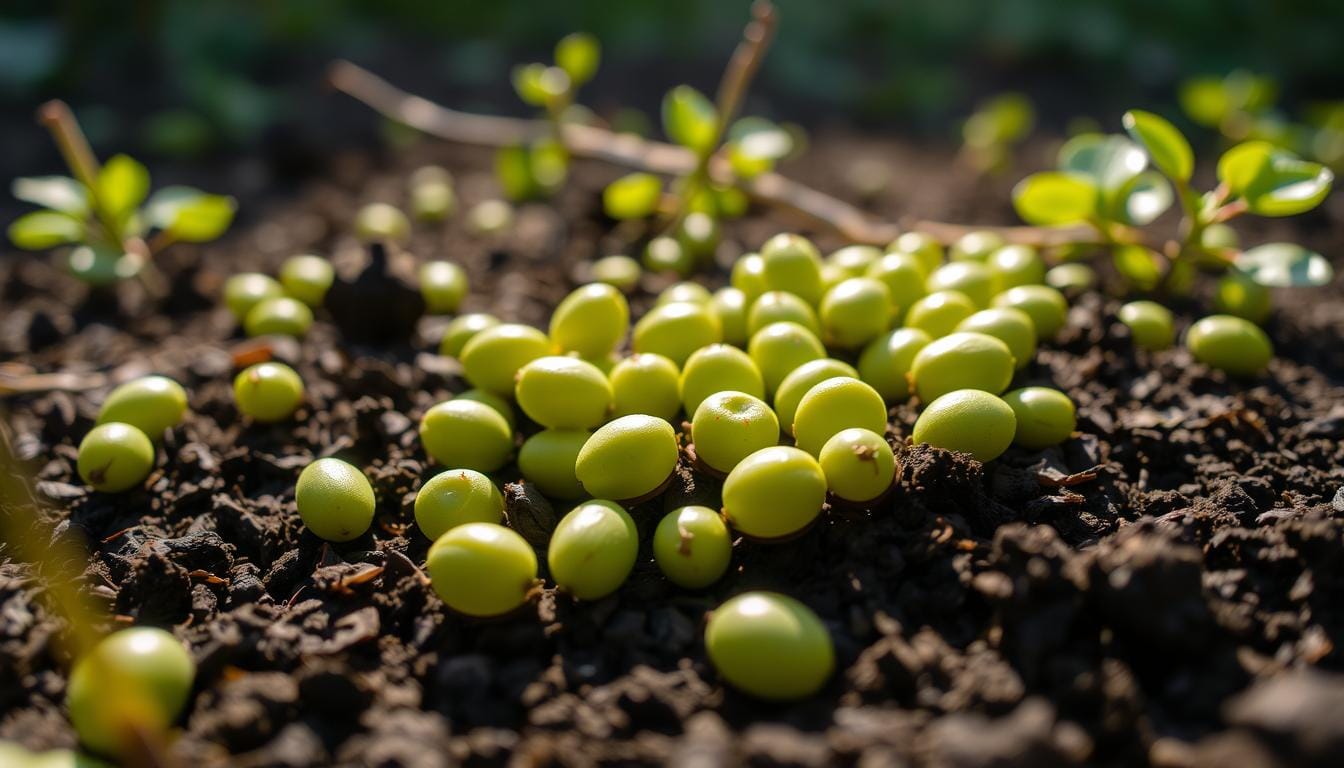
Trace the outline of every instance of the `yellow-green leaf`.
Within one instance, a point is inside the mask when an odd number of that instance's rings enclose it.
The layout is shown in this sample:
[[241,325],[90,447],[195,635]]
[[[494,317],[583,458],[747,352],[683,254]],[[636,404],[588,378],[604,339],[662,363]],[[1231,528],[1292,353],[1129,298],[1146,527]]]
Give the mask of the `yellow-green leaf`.
[[1081,174],[1048,171],[1030,175],[1018,183],[1013,191],[1013,201],[1018,214],[1027,222],[1034,225],[1066,225],[1086,221],[1098,211],[1098,190],[1091,180]]
[[1328,284],[1333,279],[1333,271],[1329,262],[1319,254],[1292,243],[1269,243],[1245,251],[1236,260],[1237,268],[1259,284],[1274,287],[1320,286]]
[[712,150],[718,128],[718,116],[714,105],[700,92],[690,86],[682,85],[674,88],[665,95],[662,104],[662,117],[664,132],[673,142],[700,152],[707,152]]
[[604,188],[603,201],[605,212],[614,219],[634,219],[647,217],[656,210],[662,191],[662,182],[656,175],[645,173],[633,173],[616,180]]
[[1291,153],[1264,142],[1257,141],[1235,146],[1224,155],[1219,164],[1219,176],[1233,194],[1244,199],[1250,212],[1264,216],[1287,216],[1305,212],[1317,207],[1329,192],[1333,182],[1333,173],[1323,165],[1302,160]]
[[1171,185],[1164,176],[1153,170],[1149,170],[1134,177],[1117,191],[1109,202],[1107,218],[1129,225],[1145,226],[1155,220],[1171,206],[1174,201],[1174,195]]
[[555,50],[555,63],[565,71],[574,85],[580,85],[590,80],[597,70],[600,58],[600,47],[596,38],[587,33],[573,33],[561,39],[557,44]]
[[145,199],[149,192],[150,180],[149,173],[143,165],[126,155],[120,154],[111,158],[103,165],[97,179],[97,203],[103,214],[119,227],[124,227],[126,220]]
[[174,186],[158,190],[150,199],[145,209],[146,217],[151,225],[169,233],[174,239],[185,242],[205,242],[216,239],[224,233],[232,222],[236,207],[235,201],[230,197],[206,193],[190,187]]
[[87,189],[77,180],[63,176],[45,176],[39,177],[16,178],[12,185],[12,192],[15,198],[58,212],[81,218],[88,214],[89,209]]
[[8,229],[8,236],[17,247],[27,250],[41,250],[82,240],[85,234],[84,222],[65,214],[52,211],[39,211],[27,214],[12,222]]
[[1165,259],[1154,251],[1146,247],[1134,245],[1123,245],[1113,248],[1113,263],[1118,272],[1132,283],[1135,287],[1145,290],[1155,288],[1160,281],[1164,270]]
[[1193,172],[1194,161],[1193,152],[1188,141],[1180,131],[1167,120],[1155,114],[1141,110],[1130,110],[1123,116],[1123,125],[1132,138],[1144,147],[1156,167],[1171,179],[1187,184]]

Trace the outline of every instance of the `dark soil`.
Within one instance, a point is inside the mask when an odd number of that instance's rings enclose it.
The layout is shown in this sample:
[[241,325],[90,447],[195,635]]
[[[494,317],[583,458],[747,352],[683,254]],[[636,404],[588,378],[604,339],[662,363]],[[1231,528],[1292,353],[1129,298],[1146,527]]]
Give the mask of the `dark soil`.
[[[433,320],[402,346],[344,343],[330,323],[270,352],[296,366],[308,384],[308,403],[292,423],[266,427],[242,422],[232,403],[231,380],[244,341],[216,297],[227,275],[250,268],[273,271],[286,255],[310,249],[344,259],[361,255],[346,233],[355,206],[371,199],[400,200],[409,159],[336,157],[325,179],[212,247],[180,247],[161,264],[172,293],[156,301],[129,284],[114,298],[94,296],[42,259],[12,255],[3,262],[0,338],[4,374],[57,371],[110,377],[95,388],[9,397],[9,439],[30,466],[56,536],[89,542],[86,590],[115,617],[109,623],[171,626],[199,662],[197,688],[174,749],[184,764],[254,766],[516,764],[1095,765],[1339,765],[1344,749],[1344,317],[1342,285],[1283,295],[1270,329],[1279,351],[1267,374],[1236,381],[1194,363],[1184,350],[1135,354],[1114,314],[1119,301],[1099,293],[1076,298],[1069,329],[1016,382],[1060,386],[1079,404],[1078,436],[1044,453],[1014,449],[988,466],[936,449],[906,446],[915,408],[893,410],[899,489],[871,513],[832,511],[802,538],[773,545],[738,543],[730,575],[702,594],[669,587],[646,553],[617,595],[585,604],[549,590],[523,615],[499,622],[473,622],[447,613],[418,568],[429,546],[410,515],[413,493],[434,471],[417,442],[415,424],[427,407],[466,387],[453,363],[433,354]],[[409,252],[463,263],[475,284],[466,308],[543,326],[580,261],[626,247],[600,214],[599,191],[611,170],[583,165],[555,206],[524,206],[508,235],[477,239],[455,222],[417,231]],[[793,705],[765,705],[724,687],[705,658],[700,636],[706,612],[731,594],[760,587],[793,594],[818,612],[834,637],[839,669],[820,695]],[[62,712],[65,659],[52,639],[61,628],[29,566],[0,565],[0,736],[40,749],[76,743]],[[187,385],[192,413],[161,445],[158,468],[142,490],[111,496],[86,492],[74,472],[75,448],[111,383],[156,371]],[[839,173],[853,161],[891,163],[899,175],[876,209],[957,220],[1008,221],[1006,179],[982,183],[953,167],[949,154],[897,145],[821,140],[795,173],[842,192]],[[366,469],[380,498],[372,532],[336,547],[303,531],[293,505],[294,479],[312,458],[337,454]],[[666,495],[631,510],[646,539],[663,511],[692,500],[717,506],[718,482],[684,466]],[[560,513],[505,469],[510,522],[540,548]],[[468,204],[490,195],[488,153],[440,148],[418,152],[450,167]],[[1298,236],[1330,254],[1344,242],[1337,210],[1257,235]],[[727,227],[727,258],[796,223],[762,211]],[[665,281],[652,277],[633,301],[638,312]]]

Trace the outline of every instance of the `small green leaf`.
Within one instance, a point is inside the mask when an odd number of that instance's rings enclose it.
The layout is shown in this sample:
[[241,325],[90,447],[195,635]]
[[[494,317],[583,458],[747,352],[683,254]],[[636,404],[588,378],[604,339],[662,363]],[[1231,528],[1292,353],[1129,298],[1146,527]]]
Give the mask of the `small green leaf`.
[[603,193],[603,202],[606,213],[614,219],[635,219],[647,217],[656,210],[662,191],[662,182],[656,175],[645,173],[633,173],[616,180],[607,186]]
[[1170,182],[1158,172],[1149,170],[1134,177],[1117,192],[1110,201],[1107,218],[1129,225],[1144,226],[1155,220],[1171,206],[1174,201],[1174,195]]
[[17,247],[27,250],[43,250],[56,246],[81,241],[85,235],[84,222],[65,214],[52,211],[38,211],[22,216],[11,224],[8,229],[9,238]]
[[1123,116],[1123,125],[1132,138],[1145,148],[1157,168],[1170,178],[1181,183],[1188,183],[1193,172],[1194,161],[1193,152],[1188,141],[1180,131],[1167,120],[1155,114],[1141,110],[1130,110]]
[[16,178],[11,186],[14,198],[78,218],[86,216],[89,211],[88,194],[86,188],[75,179],[63,176],[44,176],[38,177]]
[[725,218],[739,218],[745,214],[749,205],[749,200],[746,194],[736,187],[727,186],[711,188],[711,192],[715,200],[715,206],[719,215]]
[[1213,77],[1200,77],[1188,80],[1180,86],[1178,98],[1184,111],[1194,122],[1209,128],[1217,128],[1230,110],[1227,94],[1221,79]]
[[504,147],[497,151],[495,161],[496,176],[506,197],[514,201],[533,199],[552,193],[564,182],[568,167],[568,155],[565,148],[552,140],[547,139],[535,142],[532,146],[516,145]]
[[1058,158],[1058,170],[1083,174],[1093,179],[1099,189],[1107,192],[1118,190],[1147,168],[1149,158],[1137,144],[1122,136],[1091,133],[1073,137],[1061,147]]
[[571,85],[570,77],[565,70],[558,67],[548,67],[539,63],[516,66],[512,71],[512,81],[516,92],[525,103],[534,106],[542,107],[566,93]]
[[1264,141],[1250,141],[1233,146],[1224,153],[1218,161],[1217,174],[1219,181],[1227,186],[1233,195],[1242,196],[1252,184],[1276,149],[1272,144]]
[[682,85],[674,88],[665,95],[662,104],[662,117],[664,132],[673,142],[700,152],[712,151],[718,128],[718,116],[714,105],[700,92],[690,86]]
[[1145,290],[1155,288],[1159,283],[1163,273],[1165,260],[1153,250],[1142,246],[1132,245],[1123,245],[1114,247],[1112,257],[1115,268],[1137,288]]
[[113,157],[104,164],[97,178],[97,202],[103,214],[119,227],[124,228],[128,219],[147,197],[149,191],[150,181],[149,173],[143,165],[126,155],[122,154]]
[[1029,99],[1018,93],[1005,93],[981,104],[963,125],[963,141],[970,146],[980,148],[1013,144],[1023,139],[1030,133],[1035,121],[1035,111]]
[[152,226],[168,232],[174,239],[185,242],[205,242],[216,239],[224,233],[232,222],[236,208],[235,201],[230,197],[206,193],[190,187],[172,186],[158,190],[150,199],[145,208],[145,217]]
[[1080,174],[1061,172],[1042,172],[1025,177],[1013,190],[1013,201],[1018,214],[1027,222],[1034,225],[1066,225],[1086,221],[1097,211],[1098,189],[1087,177]]
[[1259,284],[1272,287],[1326,286],[1333,278],[1333,271],[1329,262],[1319,254],[1292,243],[1269,243],[1245,251],[1236,260],[1237,268]]
[[728,133],[728,138],[737,144],[743,154],[750,157],[778,160],[788,156],[793,151],[793,139],[787,131],[771,121],[760,117],[747,117],[734,122]]
[[1333,173],[1323,165],[1303,160],[1266,142],[1254,141],[1235,146],[1219,160],[1219,179],[1225,183],[1233,194],[1245,199],[1249,212],[1264,216],[1285,216],[1299,214],[1315,208],[1328,194],[1333,182]]
[[587,33],[573,33],[561,39],[557,44],[555,50],[555,63],[567,73],[571,82],[577,86],[589,81],[597,70],[600,58],[600,46],[596,38]]

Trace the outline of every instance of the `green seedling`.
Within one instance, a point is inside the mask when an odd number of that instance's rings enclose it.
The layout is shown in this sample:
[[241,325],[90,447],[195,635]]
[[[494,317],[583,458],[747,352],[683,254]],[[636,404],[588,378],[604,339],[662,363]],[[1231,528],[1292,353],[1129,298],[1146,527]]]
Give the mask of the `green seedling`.
[[355,540],[367,531],[372,522],[377,502],[372,486],[364,473],[354,466],[337,458],[322,458],[310,464],[300,473],[295,490],[295,500],[300,517],[309,531],[323,540],[339,543]]
[[771,290],[763,293],[752,303],[747,316],[747,326],[748,338],[774,322],[793,322],[806,328],[815,335],[819,337],[821,333],[821,326],[816,310],[803,299],[792,293],[776,290]]
[[978,312],[960,323],[957,327],[957,332],[977,332],[999,339],[1008,347],[1015,361],[1015,369],[1020,370],[1026,368],[1034,358],[1037,346],[1037,339],[1035,325],[1031,317],[1021,310],[1009,307],[995,307]]
[[721,516],[713,510],[702,506],[684,506],[672,511],[661,520],[654,533],[653,546],[655,560],[662,573],[676,585],[689,589],[702,589],[719,580],[727,570],[731,559],[732,542],[730,533]]
[[164,376],[151,375],[125,382],[111,391],[100,407],[96,424],[118,422],[132,425],[152,439],[158,438],[181,421],[187,409],[187,393],[176,381]]
[[1132,338],[1136,346],[1152,351],[1167,349],[1171,346],[1175,338],[1173,315],[1167,308],[1153,301],[1141,300],[1125,304],[1118,310],[1118,317],[1129,329]]
[[843,349],[860,348],[869,341],[885,332],[890,326],[895,309],[887,285],[876,279],[864,277],[849,277],[826,291],[820,306],[820,316],[823,330],[822,337],[828,346]]
[[825,500],[827,486],[823,471],[814,456],[797,448],[777,445],[761,449],[747,456],[730,470],[722,489],[723,513],[733,527],[745,535],[762,540],[786,538],[800,532],[810,526],[820,513]]
[[1031,317],[1039,340],[1047,340],[1055,338],[1067,321],[1068,301],[1058,289],[1042,285],[1026,285],[1012,288],[994,297],[993,306],[1019,309]]
[[858,372],[849,364],[830,358],[822,358],[802,364],[787,375],[780,384],[774,396],[773,402],[780,424],[788,434],[793,434],[793,424],[799,402],[812,387],[828,379],[836,377],[858,378]]
[[578,506],[561,519],[552,534],[547,553],[547,562],[551,577],[561,589],[581,600],[596,600],[615,592],[627,579],[637,558],[639,546],[638,531],[630,515],[616,503],[598,500],[586,502]]
[[1013,409],[999,397],[980,390],[967,389],[954,391],[940,397],[929,404],[916,420],[912,435],[913,441],[952,451],[967,453],[980,462],[988,462],[1000,456],[1013,441],[1016,430],[1016,419]]
[[749,338],[748,305],[746,294],[737,288],[725,287],[717,291],[711,296],[710,309],[720,322],[723,342],[740,348],[745,346]]
[[748,394],[755,398],[764,398],[764,379],[752,359],[740,349],[724,344],[714,344],[698,350],[689,357],[681,373],[680,388],[685,413],[693,415],[702,401],[716,392],[732,390]]
[[501,468],[508,460],[514,449],[513,432],[505,418],[493,408],[483,403],[463,399],[459,397],[433,406],[423,416],[419,425],[420,440],[428,455],[444,466],[471,469],[482,472],[492,472]]
[[267,423],[282,421],[291,417],[304,399],[304,384],[298,373],[283,363],[267,362],[253,365],[242,371],[235,377],[234,384],[235,401],[240,412],[258,422]]
[[837,498],[854,503],[866,503],[882,497],[892,486],[895,470],[895,458],[891,447],[880,434],[864,428],[849,428],[836,433],[823,445],[818,459],[831,493]]
[[470,523],[501,523],[504,517],[505,501],[497,486],[485,474],[469,469],[450,469],[433,477],[423,485],[416,495],[413,509],[415,521],[422,534],[431,541],[436,541],[446,532],[456,527]]
[[924,286],[928,293],[947,291],[958,292],[967,297],[978,308],[982,309],[989,306],[996,293],[997,279],[993,270],[985,263],[978,261],[953,261],[939,268],[929,275]]
[[465,343],[459,356],[466,379],[475,387],[509,397],[514,393],[516,375],[522,367],[534,360],[552,354],[552,344],[547,335],[536,329],[522,324],[504,323],[482,330]]
[[465,615],[483,618],[499,616],[513,612],[525,604],[537,582],[538,563],[535,552],[522,536],[510,529],[493,523],[473,522],[454,527],[435,540],[427,555],[425,567],[435,591],[449,609]]
[[851,427],[862,427],[881,434],[885,432],[887,420],[887,408],[882,398],[872,387],[857,379],[846,377],[835,377],[816,384],[804,394],[796,409],[792,430],[798,447],[816,457],[827,440],[838,432]]
[[118,422],[106,422],[94,427],[79,444],[77,458],[77,470],[82,480],[96,491],[108,493],[119,493],[141,484],[154,466],[155,450],[152,441],[138,427]]
[[586,430],[570,429],[545,429],[527,438],[519,451],[517,461],[519,469],[525,478],[536,486],[543,494],[552,499],[569,500],[583,498],[586,493],[576,474],[576,465],[579,453],[592,434]]
[[613,391],[613,416],[618,417],[639,414],[645,414],[671,422],[681,408],[680,373],[676,364],[662,355],[647,353],[638,353],[616,363],[609,376]]
[[715,472],[728,473],[745,457],[761,449],[778,444],[780,431],[778,420],[774,411],[756,396],[738,391],[720,391],[706,397],[695,410],[691,425],[691,436],[697,456],[702,463]]
[[910,308],[905,317],[906,327],[922,331],[932,338],[939,338],[952,333],[959,324],[979,310],[975,303],[963,294],[956,291],[939,291],[920,298]]
[[250,309],[244,319],[243,324],[246,334],[251,337],[271,335],[280,335],[301,338],[307,333],[314,319],[312,311],[306,303],[286,296],[262,300]]
[[641,498],[658,490],[671,475],[676,466],[679,453],[676,434],[667,420],[647,415],[627,415],[613,420],[599,428],[587,441],[577,456],[575,474],[587,493],[595,497],[623,501]]
[[1070,438],[1076,426],[1075,407],[1071,399],[1064,393],[1047,387],[1027,387],[1004,394],[1003,400],[1012,408],[1016,421],[1014,442],[1028,449],[1038,450],[1062,443]]
[[712,613],[705,630],[705,649],[718,673],[731,685],[748,694],[762,699],[785,701],[802,699],[817,693],[833,674],[835,663],[833,643],[825,627],[815,613],[794,599],[770,592],[748,592],[728,600]]
[[613,403],[613,391],[607,377],[595,366],[580,359],[564,356],[546,356],[532,361],[519,370],[516,378],[515,398],[519,406],[528,417],[544,427],[559,429],[591,429],[605,421]]
[[419,271],[419,279],[420,291],[425,303],[426,314],[450,314],[456,312],[469,290],[469,281],[465,272],[459,265],[446,261],[431,261],[422,265]]
[[563,351],[577,353],[586,358],[596,358],[609,355],[617,348],[629,329],[629,306],[623,294],[617,289],[604,283],[593,283],[578,288],[563,299],[551,315],[549,333],[551,340]]
[[863,348],[858,361],[858,377],[877,391],[889,405],[906,401],[911,396],[910,375],[916,355],[933,340],[925,331],[912,327],[896,329],[875,339]]
[[683,366],[690,355],[700,348],[722,341],[722,330],[717,317],[707,306],[693,303],[680,302],[656,306],[647,313],[635,324],[632,337],[632,348],[635,353],[651,353],[664,356],[678,366]]
[[1260,373],[1268,364],[1273,355],[1273,347],[1269,338],[1258,326],[1245,319],[1228,315],[1213,315],[1202,319],[1193,324],[1187,332],[1185,339],[1186,345],[1197,360],[1235,376],[1249,377]]
[[766,387],[766,393],[772,396],[787,375],[805,363],[826,357],[825,348],[815,335],[802,325],[790,322],[779,322],[768,325],[752,335],[748,345],[748,353],[762,374]]
[[449,357],[459,357],[463,349],[469,341],[482,331],[500,325],[499,319],[490,314],[482,313],[471,313],[457,316],[445,326],[439,349],[439,354]]
[[330,262],[319,256],[308,254],[292,256],[284,262],[279,273],[279,281],[287,295],[304,303],[310,307],[320,307],[335,278],[334,270]]
[[258,273],[242,273],[231,276],[224,283],[224,301],[229,310],[239,322],[243,322],[251,310],[260,303],[266,300],[283,297],[285,293],[283,286],[276,280],[266,275]]
[[610,285],[625,293],[633,291],[638,285],[643,271],[638,261],[624,255],[612,255],[598,259],[591,264],[588,271],[591,280]]
[[911,372],[916,391],[923,402],[931,403],[943,395],[956,390],[973,389],[980,390],[996,395],[1004,391],[1012,379],[1015,363],[1010,347],[997,338],[978,332],[956,332],[927,344],[915,356]]

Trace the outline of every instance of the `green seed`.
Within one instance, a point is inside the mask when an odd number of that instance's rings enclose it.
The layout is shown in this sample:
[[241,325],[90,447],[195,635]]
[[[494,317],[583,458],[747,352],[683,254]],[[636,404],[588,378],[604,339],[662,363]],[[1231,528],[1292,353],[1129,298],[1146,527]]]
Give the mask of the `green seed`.
[[185,414],[187,406],[187,394],[180,384],[165,376],[151,375],[125,382],[114,389],[102,403],[96,424],[119,422],[132,425],[152,439],[161,437],[165,431],[177,425]]
[[747,327],[749,336],[753,335],[768,325],[777,322],[793,322],[806,328],[815,335],[820,336],[820,323],[815,310],[805,301],[796,295],[783,291],[767,291],[759,296],[753,303],[748,313]]
[[762,699],[785,701],[802,699],[814,694],[824,686],[834,671],[835,661],[832,641],[825,627],[815,613],[794,599],[771,592],[748,592],[728,600],[714,611],[705,629],[706,652],[720,675],[731,685],[748,694]]
[[858,360],[858,377],[877,391],[888,404],[905,402],[911,395],[909,376],[915,358],[919,351],[929,344],[932,340],[928,333],[917,328],[898,328],[871,341],[863,350]]
[[467,342],[486,329],[500,325],[500,321],[492,315],[481,313],[473,313],[459,316],[453,319],[446,325],[439,349],[440,354],[449,357],[459,357]]
[[583,487],[579,482],[575,471],[577,458],[583,446],[592,435],[587,430],[569,429],[546,429],[531,436],[522,445],[517,458],[519,469],[525,478],[536,486],[546,496],[553,499],[569,500],[582,498],[586,495]]
[[814,306],[820,301],[822,294],[821,257],[815,246],[805,238],[792,234],[778,234],[765,243],[760,252],[763,263],[763,276],[768,290],[780,290],[792,293]]
[[582,503],[560,520],[551,537],[547,553],[547,561],[551,576],[560,588],[581,600],[596,600],[615,592],[627,579],[637,557],[639,541],[636,526],[627,512],[615,503],[600,500]]
[[71,722],[83,745],[100,754],[130,758],[142,754],[143,744],[135,737],[136,733],[165,734],[184,708],[190,696],[196,672],[195,663],[180,641],[164,630],[150,627],[135,627],[117,631],[104,638],[75,663],[66,692],[66,704]]
[[290,418],[304,399],[304,384],[298,373],[285,364],[273,362],[254,364],[235,376],[234,385],[235,400],[240,412],[258,422],[267,423],[276,422]]
[[1025,312],[1031,317],[1036,328],[1038,339],[1044,340],[1053,339],[1064,326],[1067,319],[1068,301],[1058,289],[1042,285],[1026,285],[1012,288],[996,296],[993,301],[993,306],[1017,308]]
[[383,240],[403,243],[408,238],[410,231],[410,222],[401,210],[387,203],[376,202],[366,205],[357,212],[354,221],[355,234],[364,241],[374,241]]
[[640,498],[658,489],[670,476],[676,466],[679,454],[676,434],[667,420],[647,415],[629,415],[615,419],[599,428],[584,445],[576,461],[576,475],[587,493],[595,497],[621,501]]
[[451,610],[474,617],[491,617],[506,614],[523,605],[536,582],[538,565],[535,553],[529,544],[517,533],[500,525],[477,522],[463,524],[451,529],[436,540],[428,552],[425,568],[438,595]]
[[821,467],[813,456],[797,448],[777,445],[761,449],[743,459],[729,472],[722,489],[723,512],[731,525],[745,535],[759,539],[776,539],[798,533],[810,525],[820,513],[825,500],[827,485]]
[[711,294],[709,290],[700,284],[689,281],[682,281],[668,287],[658,294],[656,304],[666,304],[682,302],[686,302],[703,305],[707,305],[711,299]]
[[748,345],[748,353],[761,372],[766,386],[766,394],[773,394],[786,376],[800,366],[809,361],[824,358],[826,354],[824,346],[807,328],[792,322],[780,322],[769,325],[752,335]]
[[85,283],[96,286],[107,286],[136,276],[142,270],[146,260],[143,256],[137,253],[126,253],[119,247],[79,245],[70,252],[66,262],[71,274]]
[[717,291],[711,296],[710,308],[719,321],[722,331],[723,342],[743,348],[749,338],[748,325],[748,310],[746,296],[740,289],[728,287]]
[[469,291],[469,281],[465,272],[459,265],[446,261],[431,261],[422,265],[419,271],[419,280],[420,290],[428,314],[450,314],[456,311]]
[[1153,301],[1141,300],[1125,304],[1118,310],[1118,317],[1129,329],[1134,342],[1138,347],[1150,350],[1162,350],[1170,347],[1174,341],[1175,335],[1172,313],[1165,307]]
[[715,219],[702,211],[693,211],[685,216],[677,232],[677,240],[688,255],[696,262],[704,262],[712,259],[720,240],[720,229]]
[[456,398],[436,405],[426,412],[419,425],[420,440],[428,455],[445,466],[471,469],[483,472],[493,472],[506,464],[514,446],[513,433],[504,417],[494,409],[484,403]]
[[266,275],[258,273],[244,273],[235,275],[227,279],[224,285],[224,299],[227,307],[238,321],[243,321],[251,309],[264,300],[284,296],[284,290],[280,283]]
[[642,274],[642,269],[637,261],[625,255],[613,255],[598,259],[592,263],[589,269],[589,276],[591,280],[610,285],[623,292],[630,292],[637,286]]
[[502,200],[493,199],[479,202],[467,212],[466,226],[469,231],[479,236],[499,235],[507,230],[512,226],[514,218],[514,209],[510,204]]
[[793,432],[798,447],[816,457],[827,440],[840,431],[852,427],[862,427],[881,434],[885,432],[887,421],[887,408],[880,395],[870,386],[859,380],[847,377],[835,377],[821,382],[809,389],[799,402],[794,418]]
[[1238,249],[1240,245],[1240,238],[1232,227],[1224,223],[1214,223],[1205,227],[1201,234],[1200,241],[1203,247],[1213,249]]
[[1052,268],[1046,274],[1044,282],[1049,286],[1061,291],[1069,290],[1083,292],[1095,288],[1098,283],[1098,278],[1094,269],[1086,264],[1070,263],[1064,263]]
[[907,311],[920,299],[926,295],[925,283],[927,278],[923,262],[915,255],[904,253],[889,253],[882,257],[867,269],[866,276],[880,281],[887,287],[894,310],[893,317],[899,320],[904,317]]
[[248,336],[253,337],[269,335],[281,335],[301,338],[307,333],[313,321],[312,309],[299,300],[287,297],[278,297],[263,300],[254,306],[247,314],[244,320],[244,329]]
[[872,278],[858,277],[847,279],[830,289],[823,298],[820,308],[820,315],[823,328],[823,337],[828,345],[844,349],[858,348],[885,332],[890,326],[894,310],[889,290],[884,283]]
[[1020,370],[1028,366],[1034,358],[1037,347],[1036,329],[1031,317],[1021,310],[1007,307],[995,307],[978,312],[960,323],[956,330],[960,332],[978,332],[998,339],[1007,345],[1015,360],[1015,369]]
[[996,285],[1000,291],[1022,285],[1040,284],[1045,281],[1046,269],[1044,261],[1036,249],[1025,245],[1008,245],[995,250],[989,257],[988,264],[996,279]]
[[1273,355],[1272,343],[1264,331],[1248,320],[1228,315],[1213,315],[1202,319],[1193,324],[1187,332],[1185,343],[1198,361],[1236,376],[1253,376],[1263,370],[1268,364]]
[[1004,394],[1003,399],[1012,409],[1016,418],[1015,443],[1029,449],[1038,450],[1061,443],[1069,439],[1076,427],[1075,406],[1067,395],[1057,390],[1045,387],[1027,387]]
[[155,450],[152,442],[142,431],[132,425],[118,422],[107,422],[96,426],[88,432],[78,447],[77,469],[81,479],[98,492],[115,493],[127,490],[142,483],[154,466]]
[[508,400],[494,393],[485,390],[475,389],[469,389],[454,395],[454,399],[477,402],[485,404],[503,416],[511,429],[516,428],[516,419],[513,408]]
[[689,253],[677,239],[666,236],[654,237],[647,245],[643,258],[643,267],[653,273],[672,272],[681,275],[687,275],[694,269],[695,261],[693,254]]
[[618,417],[636,414],[645,414],[671,422],[681,408],[680,375],[677,365],[662,355],[644,353],[632,355],[616,364],[609,377],[613,390],[613,416]]
[[915,357],[911,371],[916,391],[923,403],[930,403],[945,394],[956,390],[977,389],[997,395],[1005,390],[1011,381],[1014,370],[1014,359],[1009,347],[997,338],[976,332],[957,332],[932,342],[919,351]]
[[614,287],[601,283],[593,283],[581,287],[570,293],[557,307],[551,317],[549,332],[552,340],[562,351],[575,352],[587,358],[598,358],[609,355],[617,348],[629,328],[629,308],[625,297]]
[[730,285],[742,291],[749,305],[758,297],[768,290],[764,272],[764,260],[758,253],[748,253],[738,258],[733,265],[730,277]]
[[841,361],[830,358],[823,358],[805,363],[788,374],[780,384],[774,396],[774,408],[780,423],[791,435],[797,408],[803,396],[815,385],[830,378],[839,377],[858,378],[859,374],[853,367]]
[[931,236],[921,232],[907,232],[900,236],[888,246],[888,251],[892,253],[908,254],[916,257],[920,260],[925,274],[932,273],[944,262],[944,250],[940,242]]
[[974,231],[961,236],[951,247],[949,253],[949,260],[956,261],[986,262],[992,253],[1006,245],[1004,238],[995,232],[989,231]]
[[279,273],[279,281],[288,295],[312,307],[322,306],[327,292],[334,280],[334,269],[326,259],[315,255],[304,254],[291,257],[284,262]]
[[412,173],[408,183],[412,213],[418,219],[426,221],[443,221],[451,214],[455,207],[456,202],[451,176],[447,170],[437,166],[424,166]]
[[704,506],[684,506],[672,511],[661,520],[654,533],[653,548],[656,563],[665,576],[676,585],[689,589],[702,589],[719,580],[727,570],[731,559],[731,537],[727,527],[718,513]]
[[705,305],[683,302],[655,306],[634,326],[632,348],[636,353],[651,353],[663,355],[679,366],[683,365],[689,356],[699,348],[722,341],[722,329],[715,314]]
[[859,428],[849,428],[836,433],[824,445],[819,456],[819,463],[826,477],[830,492],[838,498],[857,503],[869,502],[885,494],[892,486],[895,469],[895,458],[891,447],[881,435],[870,430]]
[[726,474],[743,459],[758,450],[777,444],[779,440],[779,424],[774,411],[756,396],[738,391],[720,391],[707,396],[695,409],[691,430],[691,435],[698,458],[710,468]]
[[308,530],[321,539],[333,542],[347,542],[359,537],[368,529],[372,522],[376,505],[375,495],[369,480],[359,469],[344,461],[334,458],[322,458],[311,463],[300,473],[295,490],[296,503],[300,517]]
[[880,259],[883,254],[881,250],[873,246],[857,245],[852,245],[840,249],[831,253],[826,259],[827,264],[843,270],[847,277],[861,277],[866,275],[869,268]]
[[925,296],[914,303],[906,314],[905,321],[906,327],[923,331],[932,338],[939,338],[953,332],[960,323],[978,310],[977,306],[962,293],[954,291],[939,291]]
[[975,261],[955,261],[941,267],[929,275],[924,286],[929,293],[943,291],[957,291],[970,299],[977,308],[984,308],[989,306],[996,292],[996,278],[994,272],[985,264]]
[[752,359],[740,349],[724,344],[715,344],[697,350],[688,359],[681,373],[680,386],[684,411],[688,414],[695,414],[697,408],[704,399],[715,392],[730,390],[740,391],[758,398],[764,397],[764,384],[762,376]]
[[580,359],[566,356],[548,356],[533,360],[518,371],[515,398],[523,412],[543,427],[567,429],[586,429],[595,427],[604,421],[611,407],[613,396],[611,386],[606,377],[597,367]]
[[954,391],[940,397],[928,405],[918,418],[913,429],[912,439],[916,443],[924,443],[947,450],[967,453],[982,463],[990,461],[1001,455],[1015,438],[1016,420],[1013,409],[997,396],[978,390],[968,389]]
[[850,276],[842,267],[827,263],[823,263],[821,270],[822,278],[822,291],[823,297],[832,288],[850,277]]
[[477,522],[498,524],[503,520],[505,505],[503,495],[495,484],[485,475],[470,469],[450,469],[433,477],[422,486],[414,501],[414,517],[421,532],[432,542],[457,526]]
[[513,395],[517,372],[529,362],[552,353],[550,338],[537,329],[522,324],[504,323],[480,331],[464,345],[459,356],[465,376],[472,386],[506,396]]
[[1270,289],[1256,282],[1248,276],[1239,272],[1232,272],[1219,279],[1213,297],[1213,307],[1219,313],[1243,318],[1259,325],[1264,323],[1272,312],[1272,298]]

